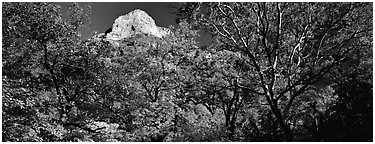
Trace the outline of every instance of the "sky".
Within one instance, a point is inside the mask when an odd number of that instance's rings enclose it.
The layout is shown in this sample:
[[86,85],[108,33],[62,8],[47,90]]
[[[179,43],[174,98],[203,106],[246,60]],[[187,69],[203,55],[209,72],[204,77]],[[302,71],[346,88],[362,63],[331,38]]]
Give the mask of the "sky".
[[[144,11],[154,19],[157,26],[161,27],[165,27],[167,28],[171,25],[177,27],[176,18],[178,17],[174,14],[177,10],[171,6],[175,7],[180,5],[178,3],[164,2],[90,2],[92,3],[86,2],[80,2],[79,5],[83,7],[91,3],[91,22],[92,22],[90,26],[82,29],[81,33],[84,39],[91,37],[94,32],[103,33],[109,28],[111,28],[116,18],[122,15],[124,15],[136,9],[140,9]],[[201,37],[197,41],[203,45],[208,45],[212,40],[208,36],[201,32]],[[68,3],[61,2],[56,4],[60,5],[62,9],[61,8],[64,18],[68,16]]]
[[[122,15],[124,15],[136,9],[140,9],[144,11],[154,19],[157,26],[163,27],[167,27],[170,25],[178,26],[175,21],[177,17],[173,13],[177,10],[169,6],[178,6],[178,3],[160,2],[109,2],[111,3],[103,2],[92,2],[90,3],[86,2],[82,2],[78,5],[83,6],[91,4],[91,26],[86,28],[82,29],[81,33],[84,38],[90,37],[95,31],[100,33],[105,32],[108,28],[112,27],[113,22],[114,23],[115,19]],[[58,3],[62,8],[62,12],[64,17],[68,16],[68,3]]]

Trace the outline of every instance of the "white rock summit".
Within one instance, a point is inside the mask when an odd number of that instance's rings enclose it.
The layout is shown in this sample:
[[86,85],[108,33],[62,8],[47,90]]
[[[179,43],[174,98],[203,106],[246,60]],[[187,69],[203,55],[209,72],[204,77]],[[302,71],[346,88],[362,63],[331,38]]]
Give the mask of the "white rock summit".
[[152,35],[161,38],[170,33],[170,31],[166,28],[164,28],[156,26],[155,21],[145,12],[139,9],[137,9],[125,15],[123,15],[117,18],[114,23],[112,27],[112,31],[108,33],[106,33],[106,38],[109,40],[120,40],[126,38],[132,37],[136,34],[143,34]]

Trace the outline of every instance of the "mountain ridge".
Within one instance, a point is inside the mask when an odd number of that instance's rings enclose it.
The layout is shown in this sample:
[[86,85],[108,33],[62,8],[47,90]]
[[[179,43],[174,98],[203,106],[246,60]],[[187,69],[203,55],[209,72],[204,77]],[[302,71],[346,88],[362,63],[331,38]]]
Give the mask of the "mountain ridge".
[[170,31],[168,28],[160,27],[156,25],[154,19],[150,16],[144,11],[140,9],[135,9],[127,14],[119,16],[120,17],[116,18],[111,28],[109,28],[106,32],[102,33],[98,33],[93,35],[92,38],[96,39],[99,38],[104,39],[108,41],[117,41],[132,37],[133,37],[138,34],[142,34],[150,36],[154,36],[160,38],[162,38],[172,33]]

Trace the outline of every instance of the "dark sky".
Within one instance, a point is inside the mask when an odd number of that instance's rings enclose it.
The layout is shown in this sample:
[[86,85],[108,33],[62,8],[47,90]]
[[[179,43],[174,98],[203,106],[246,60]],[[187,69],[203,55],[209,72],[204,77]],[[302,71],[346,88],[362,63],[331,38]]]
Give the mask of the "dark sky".
[[[157,26],[164,27],[169,27],[170,25],[177,26],[176,21],[176,15],[172,13],[178,11],[170,6],[172,5],[176,8],[179,4],[178,3],[162,2],[92,2],[90,3],[86,2],[82,2],[78,4],[83,7],[86,5],[91,4],[91,19],[92,23],[90,27],[84,28],[81,31],[82,36],[85,38],[90,38],[95,31],[101,33],[105,32],[108,28],[112,27],[113,22],[114,23],[115,19],[122,15],[124,15],[136,9],[140,9],[144,11],[154,19]],[[212,40],[208,35],[204,35],[201,32],[201,37],[197,39],[201,44],[205,45],[209,44]],[[61,11],[62,11],[64,17],[67,17],[68,7],[67,7],[69,3],[57,3],[62,7]]]
[[[89,4],[91,4],[92,10],[91,19],[92,23],[90,27],[83,29],[82,34],[85,38],[90,36],[94,31],[100,32],[104,32],[106,30],[111,27],[116,18],[122,15],[124,15],[136,9],[140,9],[144,11],[154,19],[157,26],[166,27],[170,25],[177,26],[176,21],[176,15],[172,13],[177,11],[169,6],[171,5],[177,6],[179,3],[159,2],[109,2],[111,3],[103,2],[93,2]],[[67,15],[68,8],[67,7],[69,3],[58,3],[62,8],[62,12],[64,16],[68,16]],[[84,6],[90,3],[86,2],[83,2],[78,4],[81,6]]]
[[[94,32],[102,33],[106,31],[107,29],[111,27],[116,18],[122,15],[124,15],[136,9],[140,9],[144,11],[154,19],[157,26],[163,27],[167,27],[171,25],[177,27],[176,20],[176,15],[172,13],[178,11],[170,6],[172,5],[176,8],[179,4],[178,3],[164,2],[92,2],[90,3],[86,2],[82,2],[78,4],[83,7],[86,5],[91,4],[91,20],[92,24],[88,27],[81,30],[81,33],[84,38],[90,38]],[[197,39],[200,44],[205,45],[209,44],[214,40],[210,36],[200,32],[201,36]],[[62,7],[61,11],[64,17],[68,16],[67,11],[68,13],[68,3],[60,2],[62,3],[57,3]]]

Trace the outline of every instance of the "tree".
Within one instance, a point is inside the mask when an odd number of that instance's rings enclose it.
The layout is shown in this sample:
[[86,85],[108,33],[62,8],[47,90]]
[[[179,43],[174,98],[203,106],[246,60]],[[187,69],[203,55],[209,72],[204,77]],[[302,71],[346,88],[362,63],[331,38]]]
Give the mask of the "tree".
[[190,78],[185,81],[185,91],[190,94],[186,95],[188,101],[205,106],[208,111],[213,115],[218,109],[222,110],[225,118],[225,126],[228,131],[228,135],[229,139],[234,140],[234,136],[236,129],[237,120],[242,109],[247,100],[244,98],[246,94],[246,89],[238,85],[236,77],[241,76],[241,72],[237,71],[240,68],[238,66],[240,62],[235,53],[229,52],[211,51],[206,48],[202,48],[195,51],[194,57],[192,57],[190,67],[187,71],[189,71],[187,75]]
[[[328,76],[335,84],[333,87],[337,96],[337,100],[333,105],[329,106],[323,117],[323,123],[319,128],[320,138],[325,141],[372,141],[372,129],[371,131],[372,123],[372,78],[372,53],[371,49],[357,49],[352,58],[349,58],[341,65],[332,71]],[[371,47],[370,40],[364,40],[363,43],[368,43],[368,46]]]
[[318,131],[320,139],[327,141],[372,141],[372,133],[371,127],[373,126],[372,121],[373,121],[372,114],[372,88],[371,90],[372,85],[368,83],[353,80],[348,83],[339,85],[336,87],[338,96],[338,101],[333,105],[327,111],[324,118],[323,117],[324,122],[319,126],[319,131]]
[[[250,67],[246,71],[248,75],[239,78],[239,85],[250,90],[249,92],[258,96],[264,98],[277,121],[285,136],[285,141],[293,141],[295,137],[291,129],[290,112],[297,98],[322,85],[329,85],[331,82],[324,83],[323,78],[336,67],[340,65],[354,54],[358,49],[369,49],[372,29],[371,25],[372,17],[372,8],[370,3],[184,3],[180,9],[180,19],[186,19],[191,22],[197,27],[203,28],[210,32],[217,40],[217,46],[212,48],[224,51],[231,51],[239,54],[243,61],[247,63]],[[254,81],[257,83],[249,85],[245,82]]]
[[[89,8],[82,8],[76,3],[70,4],[70,19],[63,19],[58,6],[46,3],[3,3],[3,112],[3,141],[282,141],[371,141],[372,112],[371,84],[372,48],[372,8],[370,3],[183,3],[179,15],[179,27],[169,27],[170,34],[162,38],[142,34],[116,41],[108,40],[102,34],[87,40],[82,40],[79,32],[82,27],[89,23]],[[201,28],[212,34],[217,41],[209,46],[199,46],[197,40],[199,36],[197,28]],[[352,134],[357,131],[360,135]]]
[[[4,60],[2,65],[3,69],[3,114],[3,141],[55,141],[60,139],[65,132],[63,127],[64,121],[64,116],[68,113],[65,108],[68,104],[68,96],[64,92],[64,79],[62,75],[62,68],[69,56],[80,43],[80,39],[77,29],[84,24],[81,20],[70,21],[77,24],[71,24],[63,20],[60,11],[60,7],[52,4],[44,3],[3,3],[3,56]],[[76,8],[71,12],[75,14],[82,11],[76,3],[71,6]],[[79,13],[80,16],[85,17],[85,13]]]

